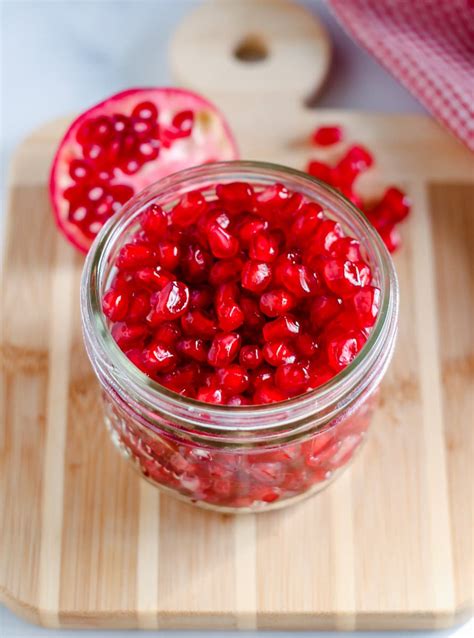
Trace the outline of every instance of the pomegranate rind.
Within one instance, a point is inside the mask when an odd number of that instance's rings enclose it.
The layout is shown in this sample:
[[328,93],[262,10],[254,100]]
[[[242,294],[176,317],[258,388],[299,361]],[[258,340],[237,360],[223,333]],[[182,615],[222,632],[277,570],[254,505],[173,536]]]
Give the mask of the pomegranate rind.
[[86,237],[79,227],[67,218],[68,212],[68,205],[63,195],[64,190],[75,183],[69,175],[69,164],[73,159],[82,157],[82,148],[75,138],[80,126],[86,121],[100,115],[110,115],[114,113],[122,113],[129,115],[136,105],[144,101],[152,101],[158,108],[160,114],[159,123],[163,117],[170,122],[173,115],[180,111],[191,110],[195,113],[195,120],[191,137],[176,140],[169,149],[162,149],[158,158],[145,164],[139,172],[133,175],[127,175],[115,167],[118,172],[117,183],[132,186],[135,193],[161,178],[186,168],[214,161],[228,161],[238,159],[239,153],[235,139],[227,122],[217,107],[205,98],[193,92],[177,88],[133,88],[115,94],[86,110],[73,121],[61,139],[52,162],[49,181],[49,191],[55,222],[62,234],[81,252],[86,254],[93,240]]

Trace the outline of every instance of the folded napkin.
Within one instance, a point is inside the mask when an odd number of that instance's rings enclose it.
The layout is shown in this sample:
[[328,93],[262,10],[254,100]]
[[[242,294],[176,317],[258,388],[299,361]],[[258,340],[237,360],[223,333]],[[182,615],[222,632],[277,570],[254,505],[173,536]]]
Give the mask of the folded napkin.
[[330,5],[347,32],[371,53],[403,84],[412,92],[427,109],[474,152],[474,0],[330,0]]

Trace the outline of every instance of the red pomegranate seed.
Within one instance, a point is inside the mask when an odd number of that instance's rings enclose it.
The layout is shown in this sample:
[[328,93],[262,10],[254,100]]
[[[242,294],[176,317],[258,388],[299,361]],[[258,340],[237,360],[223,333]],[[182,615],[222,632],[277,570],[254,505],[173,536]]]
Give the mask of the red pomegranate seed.
[[353,262],[361,261],[362,259],[360,247],[360,243],[356,240],[349,237],[344,237],[337,240],[332,244],[331,249],[331,255],[336,257],[340,257],[344,259],[349,260]]
[[266,404],[279,402],[283,401],[288,398],[282,391],[277,388],[270,382],[265,382],[260,385],[255,392],[253,398],[253,403],[258,405],[259,404]]
[[158,342],[156,342],[143,351],[143,364],[147,371],[154,373],[159,372],[167,372],[173,369],[176,365],[177,359],[176,354],[172,351],[168,345]]
[[263,360],[262,353],[258,346],[254,345],[246,345],[241,348],[239,355],[239,361],[242,367],[248,369],[254,369],[259,367]]
[[176,343],[176,350],[182,355],[193,360],[204,363],[207,361],[208,350],[205,341],[199,338],[188,338],[186,339],[182,339]]
[[209,282],[215,286],[232,281],[235,281],[239,279],[244,263],[243,259],[239,257],[236,257],[231,259],[224,259],[216,261],[212,266],[209,273]]
[[183,196],[178,204],[175,206],[171,212],[171,220],[174,225],[178,227],[186,227],[196,222],[205,211],[207,208],[207,202],[201,191],[190,191]]
[[209,242],[209,246],[214,256],[222,259],[234,257],[237,253],[239,249],[239,245],[238,240],[229,233],[217,223],[213,223],[208,227],[207,236]]
[[149,334],[147,327],[143,325],[138,325],[128,324],[124,322],[116,322],[112,327],[111,332],[114,339],[121,349],[124,350],[136,345],[138,347]]
[[234,360],[238,353],[240,346],[240,336],[236,333],[229,332],[231,333],[222,333],[215,336],[210,347],[208,355],[208,363],[215,367],[223,367],[229,365]]
[[295,318],[289,315],[283,315],[273,321],[266,323],[263,328],[263,336],[266,341],[272,341],[295,337],[300,331],[300,324]]
[[208,338],[213,336],[217,331],[217,325],[215,321],[201,310],[199,309],[193,309],[186,313],[185,313],[181,319],[181,325],[184,333],[189,336],[206,337]]
[[244,320],[244,313],[238,304],[233,299],[228,299],[219,303],[216,307],[216,312],[218,319],[220,328],[227,332],[235,330],[243,324]]
[[335,297],[324,295],[317,297],[312,301],[310,314],[312,329],[318,329],[326,324],[338,314],[341,310],[341,300]]
[[371,270],[365,262],[352,262],[348,260],[336,259],[332,259],[325,264],[323,273],[326,284],[331,291],[342,297],[349,295],[354,294],[358,288],[368,285],[371,280]]
[[116,261],[116,265],[119,269],[128,270],[134,270],[146,266],[152,266],[157,264],[157,256],[154,250],[147,246],[131,244],[125,244],[120,251]]
[[308,389],[315,389],[321,386],[334,377],[334,371],[326,364],[316,363],[309,366],[308,373],[309,371],[309,376]]
[[149,322],[154,325],[163,321],[175,319],[179,317],[185,313],[189,305],[189,289],[183,282],[173,281],[167,284],[163,289],[156,294],[156,299],[155,306],[148,317]]
[[299,211],[301,211],[306,204],[307,203],[305,197],[300,193],[293,193],[286,201],[280,210],[281,216],[283,219],[288,220],[295,216]]
[[248,183],[242,182],[234,182],[227,184],[218,184],[216,187],[216,194],[218,198],[222,200],[223,204],[229,206],[234,207],[245,208],[251,205],[254,193],[253,189]]
[[273,217],[275,207],[279,207],[285,204],[290,197],[290,193],[284,185],[279,183],[276,183],[267,187],[263,190],[256,194],[255,199],[257,204],[257,208],[259,208],[266,213],[271,212]]
[[169,240],[162,240],[157,243],[156,246],[159,262],[163,268],[171,272],[175,270],[180,263],[181,255],[181,251],[179,246],[176,242]]
[[150,309],[150,297],[149,293],[144,292],[137,292],[133,294],[129,307],[126,318],[131,322],[136,322],[143,321],[149,313]]
[[182,335],[182,334],[179,328],[175,323],[171,322],[164,322],[159,325],[154,333],[154,339],[166,345],[170,346],[174,346],[177,341]]
[[211,287],[207,286],[202,286],[198,288],[193,288],[190,292],[190,308],[194,308],[207,309],[212,305],[214,297],[213,291]]
[[198,391],[196,396],[197,400],[207,403],[216,404],[224,404],[225,402],[224,393],[222,389],[218,387],[201,387]]
[[239,303],[242,310],[244,314],[244,320],[247,327],[257,330],[261,328],[265,321],[264,317],[260,311],[258,302],[254,299],[247,298],[242,296]]
[[312,358],[318,351],[318,341],[314,336],[309,333],[299,333],[294,342],[297,349],[300,354],[304,357]]
[[246,390],[249,384],[249,378],[244,368],[236,364],[233,364],[226,367],[223,367],[218,370],[216,374],[219,384],[227,394],[240,394]]
[[294,363],[296,360],[296,354],[293,348],[289,344],[282,340],[266,342],[263,348],[263,356],[267,363],[273,366],[278,366],[287,363]]
[[112,321],[121,321],[127,316],[128,308],[129,310],[130,298],[126,292],[121,292],[117,290],[109,290],[104,296],[102,302],[102,308],[105,315]]
[[401,243],[401,239],[400,234],[397,228],[393,225],[389,225],[379,230],[380,235],[386,246],[388,250],[392,253],[396,251],[400,247]]
[[349,307],[354,311],[359,327],[364,328],[372,327],[376,320],[380,306],[380,289],[373,286],[366,286],[357,291],[353,296],[348,299]]
[[354,331],[346,332],[348,331],[338,330],[327,340],[326,351],[329,365],[334,371],[338,372],[346,367],[350,364],[358,353],[365,342],[365,336],[360,332]]
[[191,134],[194,122],[194,113],[190,110],[186,110],[178,113],[173,117],[172,123],[173,135],[179,137],[186,137]]
[[271,265],[263,261],[249,260],[243,268],[241,277],[242,287],[253,292],[263,292],[269,285],[272,279],[272,270]]
[[303,264],[295,264],[289,263],[286,268],[285,276],[283,279],[284,286],[297,297],[304,296],[310,296],[320,291],[321,287],[316,273],[312,272]]
[[168,217],[161,207],[155,204],[151,204],[142,215],[140,219],[141,225],[147,236],[153,239],[158,239],[163,237],[168,225]]
[[308,248],[309,254],[321,254],[325,252],[329,252],[334,243],[344,235],[340,224],[331,220],[327,219],[322,221],[314,234],[311,238],[310,246]]
[[149,120],[156,121],[158,115],[158,111],[154,103],[150,101],[142,101],[137,104],[134,108],[131,114],[132,118],[137,118],[143,120]]
[[394,187],[390,187],[385,192],[378,206],[387,208],[392,214],[391,222],[400,222],[406,218],[410,211],[411,207],[411,201],[405,193],[399,189]]
[[313,160],[308,163],[306,170],[309,174],[318,179],[322,181],[327,183],[331,183],[331,168],[326,164],[319,161]]
[[312,135],[312,140],[314,144],[321,146],[329,146],[338,142],[343,139],[343,132],[342,127],[338,126],[323,126],[316,128]]
[[269,317],[276,317],[285,314],[293,309],[296,304],[296,298],[289,292],[283,289],[276,289],[263,293],[260,299],[260,310]]
[[287,364],[284,364],[278,367],[275,374],[275,382],[277,387],[288,395],[293,396],[300,394],[306,389],[309,379],[309,375],[307,369],[300,363],[291,363]]
[[319,226],[323,219],[322,208],[319,204],[311,203],[305,206],[295,217],[290,229],[289,236],[295,244],[304,244],[308,242],[315,231]]
[[249,256],[255,260],[265,262],[271,262],[275,260],[278,255],[279,239],[277,233],[273,233],[266,231],[258,231],[252,238],[250,242]]
[[251,377],[251,383],[254,388],[257,389],[267,382],[272,382],[274,375],[274,369],[269,367],[269,366],[265,364],[260,366],[257,370],[255,370]]
[[148,267],[138,269],[134,273],[133,280],[138,284],[151,289],[156,290],[156,289],[160,290],[166,286],[170,282],[176,279],[175,275],[167,271],[160,266]]
[[213,262],[212,256],[208,252],[204,250],[197,244],[189,244],[185,249],[184,254],[181,259],[181,267],[187,280],[192,283],[200,283],[208,280],[209,276],[209,271]]
[[253,215],[246,215],[237,223],[236,229],[242,248],[247,249],[250,245],[251,241],[255,234],[268,228],[269,222],[261,217]]
[[356,163],[360,172],[372,166],[374,162],[372,154],[366,149],[360,145],[353,145],[349,149],[344,157],[340,162]]

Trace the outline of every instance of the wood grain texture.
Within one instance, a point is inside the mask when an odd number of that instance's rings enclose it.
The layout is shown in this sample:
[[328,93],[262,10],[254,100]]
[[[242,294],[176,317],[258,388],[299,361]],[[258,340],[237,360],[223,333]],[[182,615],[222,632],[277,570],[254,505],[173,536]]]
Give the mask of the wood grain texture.
[[[317,122],[342,122],[349,137],[373,148],[379,165],[361,180],[361,191],[375,195],[388,180],[405,188],[414,200],[414,213],[404,229],[404,246],[395,259],[401,287],[401,311],[399,336],[394,360],[383,383],[381,401],[367,445],[350,470],[321,495],[283,511],[237,518],[201,511],[161,494],[140,479],[114,450],[103,425],[98,388],[84,351],[80,330],[78,288],[82,260],[55,230],[46,194],[47,173],[52,153],[68,121],[53,122],[32,134],[18,149],[11,168],[4,262],[2,336],[2,412],[0,440],[0,599],[25,618],[51,626],[115,628],[274,629],[396,629],[446,626],[463,619],[473,608],[473,405],[474,195],[472,156],[427,117],[305,110],[301,98],[279,87],[252,97],[230,89],[216,74],[215,86],[208,80],[205,93],[225,111],[240,143],[243,158],[278,161],[302,169],[310,156],[328,159],[340,149],[315,151],[306,140]],[[200,90],[198,69],[179,65],[181,83]],[[258,71],[265,78],[264,61]]]

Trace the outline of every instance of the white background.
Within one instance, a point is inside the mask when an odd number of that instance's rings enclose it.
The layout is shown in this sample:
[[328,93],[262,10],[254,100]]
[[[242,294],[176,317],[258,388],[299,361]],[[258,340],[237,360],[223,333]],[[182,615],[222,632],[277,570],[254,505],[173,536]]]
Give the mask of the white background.
[[[110,94],[135,85],[168,85],[172,83],[167,66],[167,45],[174,28],[187,11],[198,4],[198,0],[0,0],[1,20],[0,46],[1,96],[0,111],[2,203],[9,158],[13,149],[24,136],[38,125],[55,117],[79,111]],[[374,61],[345,35],[322,0],[306,0],[305,4],[317,12],[331,34],[334,45],[333,68],[317,106],[392,112],[423,112],[423,107]],[[15,617],[0,604],[0,638],[26,637],[45,638],[104,638],[112,632],[51,631],[31,626]],[[464,638],[474,635],[474,625],[472,621],[468,625],[450,631],[436,632],[391,633],[386,636],[410,636],[421,638],[431,636]],[[208,632],[160,632],[161,638],[204,638]],[[383,634],[341,634],[312,632],[304,636],[350,636],[358,638]],[[143,635],[136,631],[114,632],[120,638]],[[231,632],[218,632],[211,634],[219,638],[241,635]],[[269,638],[273,636],[290,637],[289,633],[264,633]],[[245,636],[256,637],[257,633],[251,632]]]

